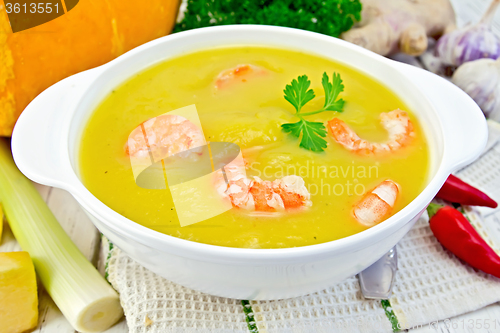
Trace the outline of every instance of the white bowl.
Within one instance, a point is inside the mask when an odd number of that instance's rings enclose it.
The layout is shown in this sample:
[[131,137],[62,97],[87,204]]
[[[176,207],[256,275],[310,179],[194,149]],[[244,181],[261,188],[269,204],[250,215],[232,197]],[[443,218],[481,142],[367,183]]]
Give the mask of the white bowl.
[[[465,93],[444,79],[421,69],[395,62],[341,40],[323,35],[289,28],[244,25],[246,26],[227,26],[199,29],[167,36],[143,45],[100,67],[70,77],[50,87],[36,98],[23,112],[13,132],[12,146],[14,158],[20,170],[32,181],[68,190],[88,213],[96,227],[117,246],[142,265],[168,279],[182,285],[214,295],[242,299],[275,299],[299,296],[326,288],[365,269],[398,243],[418,219],[450,173],[475,160],[484,148],[487,138],[487,126],[481,110]],[[84,187],[77,173],[78,142],[87,119],[101,100],[116,86],[151,65],[187,52],[216,46],[241,44],[262,45],[299,50],[335,60],[355,68],[381,81],[405,100],[421,121],[431,146],[432,164],[428,185],[417,198],[389,219],[363,232],[341,239],[317,245],[283,249],[240,249],[201,244],[162,234],[142,226],[122,216],[102,203]]]

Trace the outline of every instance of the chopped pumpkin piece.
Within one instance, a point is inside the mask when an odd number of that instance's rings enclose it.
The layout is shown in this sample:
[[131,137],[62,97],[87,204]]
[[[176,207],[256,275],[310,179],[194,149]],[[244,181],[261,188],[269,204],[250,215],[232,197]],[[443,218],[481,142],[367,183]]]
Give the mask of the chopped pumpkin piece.
[[0,204],[0,245],[2,242],[3,224],[3,218],[4,216],[2,207]]
[[0,254],[0,333],[20,333],[36,327],[38,320],[38,307],[37,284],[34,266],[28,253],[26,252],[8,252]]
[[180,0],[152,0],[144,1],[122,0],[93,0],[81,1],[71,10],[61,17],[19,33],[11,33],[11,26],[4,8],[4,1],[0,1],[0,136],[10,136],[16,120],[27,105],[40,93],[53,84],[71,75],[106,63],[127,51],[140,45],[169,33],[175,22]]

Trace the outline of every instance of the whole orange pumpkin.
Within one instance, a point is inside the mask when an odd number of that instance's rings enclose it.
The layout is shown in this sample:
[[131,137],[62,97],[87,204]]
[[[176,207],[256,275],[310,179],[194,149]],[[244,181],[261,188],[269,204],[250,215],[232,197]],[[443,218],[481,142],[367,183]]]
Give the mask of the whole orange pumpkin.
[[64,78],[77,73],[103,64],[131,49],[144,43],[169,33],[174,25],[179,5],[179,0],[150,0],[146,1],[124,0],[80,0],[76,6],[64,15],[46,23],[24,31],[12,33],[4,4],[4,0],[0,0],[0,136],[10,136],[17,119],[29,102],[45,89]]

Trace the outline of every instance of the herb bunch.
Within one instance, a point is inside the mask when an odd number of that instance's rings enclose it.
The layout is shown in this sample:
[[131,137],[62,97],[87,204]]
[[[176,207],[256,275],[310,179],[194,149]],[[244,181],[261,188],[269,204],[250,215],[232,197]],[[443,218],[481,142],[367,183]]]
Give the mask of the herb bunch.
[[361,10],[362,6],[359,0],[229,0],[188,0],[187,10],[182,21],[175,26],[174,31],[175,32],[210,26],[234,24],[257,24],[283,26],[307,30],[321,33],[332,36],[337,37],[343,32],[349,30],[355,22],[361,20]]
[[339,94],[345,89],[339,74],[333,73],[331,83],[328,76],[325,71],[322,78],[322,83],[325,95],[325,100],[323,108],[315,111],[307,112],[302,112],[302,107],[316,97],[313,90],[309,89],[311,82],[306,75],[300,76],[285,87],[284,92],[284,98],[293,105],[296,111],[294,115],[298,117],[299,121],[295,123],[286,123],[281,126],[283,131],[297,138],[301,138],[300,147],[316,152],[321,152],[327,147],[327,143],[324,138],[327,134],[326,128],[322,122],[317,122],[307,121],[304,117],[328,111],[343,112],[343,108],[345,103],[344,99],[338,99]]

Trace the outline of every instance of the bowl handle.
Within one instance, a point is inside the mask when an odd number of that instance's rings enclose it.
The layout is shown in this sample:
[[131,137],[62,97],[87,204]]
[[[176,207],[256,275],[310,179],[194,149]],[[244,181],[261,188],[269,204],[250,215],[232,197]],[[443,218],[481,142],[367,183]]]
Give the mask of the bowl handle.
[[398,67],[407,74],[411,81],[415,83],[427,96],[438,111],[438,116],[442,126],[444,137],[444,154],[443,159],[446,169],[453,172],[466,166],[478,158],[485,148],[488,136],[488,130],[486,120],[479,106],[462,90],[449,81],[437,75],[425,70],[409,65],[401,63],[397,63]]
[[21,172],[33,181],[46,185],[66,188],[72,169],[68,156],[68,140],[69,124],[74,109],[82,94],[102,70],[98,67],[69,77],[55,84],[44,91],[29,104],[20,116],[13,130],[11,146],[14,160]]

